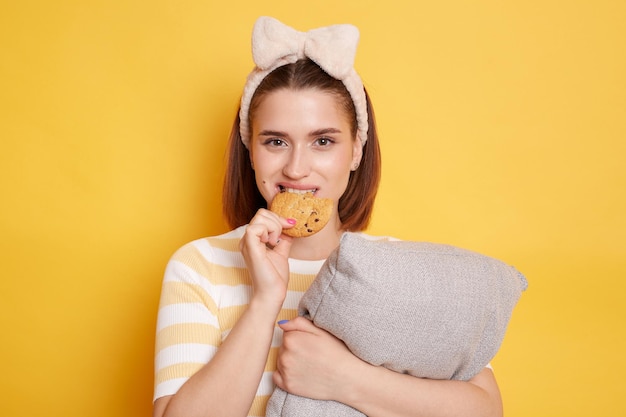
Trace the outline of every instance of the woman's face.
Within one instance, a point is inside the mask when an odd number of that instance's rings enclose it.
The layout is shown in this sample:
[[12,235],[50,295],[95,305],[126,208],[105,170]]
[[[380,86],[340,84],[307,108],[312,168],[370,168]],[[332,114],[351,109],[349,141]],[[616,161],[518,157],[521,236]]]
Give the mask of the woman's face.
[[361,160],[362,152],[361,141],[353,138],[350,129],[349,117],[339,105],[335,96],[315,89],[298,90],[281,89],[269,94],[262,99],[253,116],[250,152],[255,173],[257,186],[269,206],[275,195],[282,191],[314,192],[315,196],[334,199],[337,211],[337,203],[347,186],[351,170]]

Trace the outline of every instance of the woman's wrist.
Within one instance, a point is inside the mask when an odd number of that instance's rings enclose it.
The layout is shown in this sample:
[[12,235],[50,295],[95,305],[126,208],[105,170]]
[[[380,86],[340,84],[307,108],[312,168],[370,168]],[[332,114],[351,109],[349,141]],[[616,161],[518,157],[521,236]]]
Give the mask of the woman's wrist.
[[281,297],[280,295],[276,296],[271,296],[263,294],[253,294],[253,295],[248,306],[248,309],[255,312],[255,314],[259,314],[265,316],[272,317],[272,321],[277,317],[282,307],[286,294]]
[[[391,412],[394,407],[389,407],[390,402],[400,401],[398,397],[403,395],[401,392],[394,389],[389,389],[390,386],[398,387],[396,378],[404,378],[408,376],[390,370],[382,366],[378,366],[370,364],[354,356],[355,359],[348,368],[345,373],[346,380],[337,391],[338,398],[336,400],[352,407],[364,413],[375,415],[381,415],[380,413],[391,415],[398,415]],[[406,379],[401,385],[407,384]],[[382,411],[388,409],[388,413]],[[386,395],[382,391],[387,391]]]
[[343,360],[341,365],[337,368],[339,372],[337,382],[335,385],[335,396],[334,400],[351,406],[355,408],[361,402],[363,398],[367,396],[367,389],[376,376],[376,366],[370,364],[353,355],[350,360]]

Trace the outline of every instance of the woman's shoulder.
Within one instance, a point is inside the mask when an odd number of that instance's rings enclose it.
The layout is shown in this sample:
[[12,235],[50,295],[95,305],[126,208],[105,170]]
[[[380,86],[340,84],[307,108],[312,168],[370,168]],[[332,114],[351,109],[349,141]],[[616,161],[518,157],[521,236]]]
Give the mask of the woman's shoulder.
[[368,240],[375,241],[400,241],[401,239],[392,236],[384,235],[374,235],[363,232],[348,232]]
[[218,261],[240,263],[241,254],[239,250],[239,242],[245,230],[246,226],[242,226],[222,234],[200,238],[186,243],[176,250],[172,257],[172,260],[184,260],[188,261],[192,259],[209,261],[213,262]]

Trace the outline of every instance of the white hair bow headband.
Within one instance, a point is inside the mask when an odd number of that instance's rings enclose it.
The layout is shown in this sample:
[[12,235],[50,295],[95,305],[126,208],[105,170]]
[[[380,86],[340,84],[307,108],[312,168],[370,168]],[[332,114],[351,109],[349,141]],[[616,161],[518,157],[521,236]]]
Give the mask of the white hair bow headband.
[[359,136],[364,146],[367,139],[368,121],[366,98],[362,81],[353,67],[360,32],[355,26],[346,24],[328,26],[304,32],[300,32],[271,17],[260,17],[254,25],[252,37],[252,53],[256,67],[249,75],[242,95],[240,111],[240,135],[245,147],[249,146],[250,137],[249,114],[250,104],[254,93],[264,78],[276,68],[304,58],[310,58],[332,77],[342,81],[350,94],[355,105]]

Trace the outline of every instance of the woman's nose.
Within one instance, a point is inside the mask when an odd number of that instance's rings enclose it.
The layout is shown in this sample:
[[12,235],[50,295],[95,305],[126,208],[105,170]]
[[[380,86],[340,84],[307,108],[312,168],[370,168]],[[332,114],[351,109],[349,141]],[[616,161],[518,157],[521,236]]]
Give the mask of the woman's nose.
[[303,178],[309,175],[311,168],[311,162],[309,158],[305,149],[298,149],[296,148],[291,151],[284,167],[283,170],[284,175],[290,178],[297,179]]

